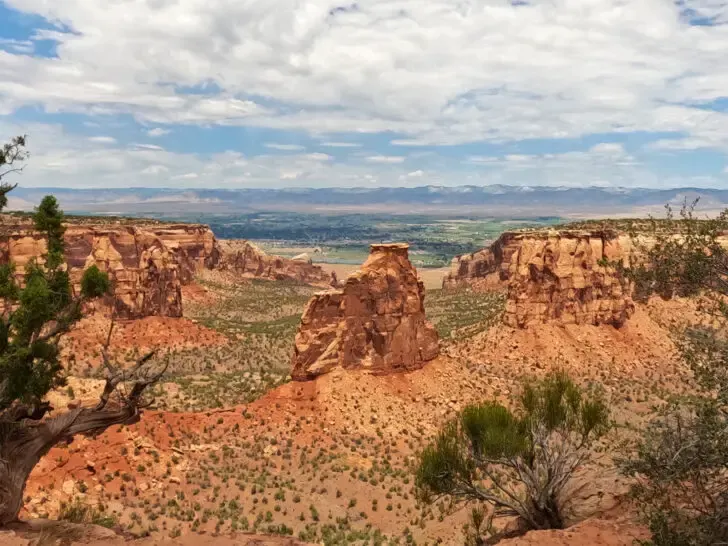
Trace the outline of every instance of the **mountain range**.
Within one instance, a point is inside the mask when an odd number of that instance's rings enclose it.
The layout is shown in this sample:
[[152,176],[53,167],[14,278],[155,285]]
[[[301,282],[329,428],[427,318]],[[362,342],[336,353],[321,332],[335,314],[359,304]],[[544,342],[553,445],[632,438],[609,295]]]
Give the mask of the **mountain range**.
[[686,187],[666,189],[582,187],[534,187],[493,185],[446,187],[440,186],[357,188],[218,189],[131,188],[127,189],[80,189],[19,187],[10,194],[9,208],[15,210],[29,210],[49,193],[56,195],[66,212],[73,213],[132,215],[149,214],[179,217],[189,213],[226,214],[260,211],[339,212],[387,212],[396,214],[419,213],[444,214],[478,214],[499,217],[555,215],[576,218],[608,216],[640,216],[659,213],[666,204],[676,206],[699,199],[699,211],[709,213],[728,207],[728,190]]

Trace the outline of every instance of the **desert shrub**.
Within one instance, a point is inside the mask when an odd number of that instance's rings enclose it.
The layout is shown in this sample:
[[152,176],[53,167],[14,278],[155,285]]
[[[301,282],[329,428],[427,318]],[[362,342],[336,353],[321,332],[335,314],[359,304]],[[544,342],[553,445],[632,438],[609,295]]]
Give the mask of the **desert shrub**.
[[97,507],[93,507],[87,504],[80,499],[77,498],[70,502],[62,502],[60,508],[58,519],[74,523],[99,525],[108,528],[112,528],[117,525],[118,521],[116,517],[111,514],[107,514]]
[[639,287],[644,298],[656,293],[666,298],[676,294],[687,296],[702,296],[705,319],[677,333],[676,340],[683,358],[693,372],[698,388],[695,395],[673,399],[658,411],[635,447],[634,453],[620,463],[624,472],[635,478],[633,493],[652,534],[651,540],[643,543],[655,546],[694,546],[728,544],[728,341],[725,336],[728,314],[725,298],[728,293],[728,254],[719,239],[728,227],[727,211],[713,220],[697,220],[693,206],[684,206],[677,220],[668,208],[668,219],[650,233],[656,243],[643,254],[645,258],[637,268],[628,269],[627,274],[641,280]]
[[569,498],[567,487],[576,470],[590,458],[590,448],[595,440],[607,431],[609,424],[609,409],[601,394],[597,390],[583,391],[563,372],[553,372],[541,381],[526,383],[514,411],[494,401],[467,406],[440,432],[435,441],[420,454],[416,477],[416,485],[420,498],[429,504],[447,496],[455,505],[462,502],[484,503],[492,508],[488,521],[473,522],[473,527],[490,529],[494,517],[518,517],[521,529],[564,528],[565,508]]

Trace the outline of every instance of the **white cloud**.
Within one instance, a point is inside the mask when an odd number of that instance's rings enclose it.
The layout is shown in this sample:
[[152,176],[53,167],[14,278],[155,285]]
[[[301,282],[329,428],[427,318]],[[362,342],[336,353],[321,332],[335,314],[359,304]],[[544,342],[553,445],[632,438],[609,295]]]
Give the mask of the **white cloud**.
[[132,148],[150,150],[164,150],[164,148],[160,146],[148,144],[142,144],[136,143],[132,145]]
[[151,165],[145,168],[141,172],[141,174],[149,175],[153,175],[162,174],[168,172],[169,168],[163,165]]
[[[10,7],[65,23],[73,32],[39,31],[29,40],[0,39],[0,116],[28,106],[50,113],[88,114],[108,136],[84,142],[99,155],[78,161],[75,145],[49,141],[39,172],[84,174],[87,160],[98,169],[98,184],[115,177],[115,167],[134,157],[135,173],[162,164],[170,170],[145,175],[162,182],[190,173],[199,173],[199,184],[218,166],[204,154],[174,154],[147,146],[109,152],[114,139],[109,115],[128,114],[143,126],[139,133],[157,139],[181,124],[202,126],[237,125],[273,129],[307,133],[328,148],[355,148],[358,135],[378,133],[391,148],[351,155],[352,164],[304,153],[265,158],[218,157],[226,174],[216,180],[245,184],[277,182],[282,174],[295,173],[295,183],[375,183],[406,175],[398,147],[439,146],[478,142],[500,144],[529,139],[577,138],[589,135],[642,131],[681,135],[645,145],[641,153],[709,149],[728,152],[728,113],[705,108],[725,95],[728,85],[727,26],[689,26],[686,8],[695,16],[728,22],[726,0],[682,0],[642,0],[626,5],[624,0],[558,0],[517,4],[505,1],[455,2],[448,0],[373,0],[332,14],[329,0],[249,2],[184,0],[119,2],[79,0],[4,0]],[[617,143],[601,143],[586,151],[563,154],[475,154],[462,162],[475,173],[447,172],[437,158],[407,156],[421,162],[423,184],[439,176],[454,183],[475,180],[510,182],[523,176],[569,184],[584,181],[654,184],[659,178]],[[57,59],[29,55],[39,39],[57,40]],[[302,153],[302,145],[271,143],[267,148]],[[166,161],[173,157],[184,162],[179,168]],[[245,151],[244,142],[223,143]],[[543,175],[533,171],[535,165],[545,167]],[[376,171],[367,179],[364,166]]]
[[417,170],[415,171],[414,171],[407,173],[407,176],[411,178],[418,178],[424,176],[425,172],[422,170]]
[[[519,4],[490,0],[474,3],[433,0],[374,1],[332,14],[329,0],[311,0],[292,6],[280,0],[261,3],[138,0],[132,4],[78,0],[5,0],[12,7],[66,23],[75,33],[39,32],[39,36],[58,40],[58,59],[33,58],[10,52],[0,52],[0,98],[5,110],[35,103],[56,111],[128,113],[147,123],[238,124],[309,131],[315,134],[392,131],[406,136],[390,143],[401,146],[582,136],[587,134],[632,131],[684,131],[697,138],[707,131],[728,148],[728,125],[723,114],[714,115],[716,126],[706,128],[695,120],[706,112],[690,105],[724,96],[728,81],[728,35],[723,27],[690,27],[681,12],[687,6],[698,16],[725,21],[728,8],[723,0],[689,0],[680,4],[663,0],[642,0],[624,8],[624,0],[555,0],[547,6],[539,2]],[[264,96],[283,106],[263,106],[246,97]],[[205,89],[201,94],[177,92],[175,86]],[[102,50],[105,62],[98,63],[98,52]]]
[[323,153],[312,153],[308,154],[305,154],[303,157],[314,160],[315,161],[328,161],[333,159],[333,157],[327,154]]
[[301,151],[305,149],[305,147],[301,145],[291,144],[267,143],[263,145],[267,148],[284,151]]
[[168,129],[159,128],[155,128],[148,131],[147,130],[147,135],[151,137],[160,137],[168,134],[172,131]]
[[685,138],[681,139],[661,139],[651,143],[646,147],[653,150],[666,150],[673,151],[694,150],[704,148],[708,148],[717,147],[716,143],[712,143],[708,140],[704,139],[690,138]]
[[116,143],[116,139],[110,136],[95,136],[89,138],[89,141],[97,143],[109,144],[113,144]]
[[595,153],[601,154],[616,155],[621,155],[625,153],[625,149],[623,144],[619,143],[601,143],[594,146],[590,149],[590,152]]
[[349,142],[338,142],[329,141],[325,142],[322,142],[321,145],[326,147],[343,148],[356,148],[361,147],[361,144]]
[[374,156],[370,156],[365,159],[372,163],[381,163],[396,164],[404,162],[406,158],[402,156],[394,156],[376,155]]
[[192,172],[191,173],[187,173],[179,175],[172,177],[173,180],[190,180],[199,178],[199,174]]

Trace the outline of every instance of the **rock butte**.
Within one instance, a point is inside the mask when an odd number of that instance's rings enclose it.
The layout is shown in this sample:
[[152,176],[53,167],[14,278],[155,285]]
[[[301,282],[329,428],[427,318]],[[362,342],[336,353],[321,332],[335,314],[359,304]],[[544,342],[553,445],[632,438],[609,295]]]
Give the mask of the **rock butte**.
[[418,369],[439,355],[438,333],[426,318],[424,308],[424,287],[408,257],[408,244],[371,244],[369,257],[360,269],[348,277],[341,288],[315,294],[305,308],[296,337],[292,365],[292,378],[298,381],[309,380],[337,368],[370,370],[381,374]]
[[[106,308],[114,311],[119,318],[131,319],[154,315],[176,317],[182,316],[181,286],[192,281],[196,273],[203,269],[225,269],[245,277],[255,277],[276,280],[289,279],[301,282],[326,285],[330,279],[320,267],[307,262],[268,255],[247,241],[218,241],[208,226],[195,224],[134,223],[127,221],[95,223],[86,219],[78,222],[67,223],[65,256],[74,291],[79,291],[83,271],[93,265],[108,273],[114,287],[114,296],[106,300]],[[3,217],[4,224],[0,230],[0,263],[14,263],[18,279],[22,280],[26,264],[46,252],[46,240],[26,221]]]
[[603,261],[626,261],[633,247],[628,235],[612,230],[539,230],[503,233],[490,247],[471,254],[458,257],[453,260],[451,273],[443,280],[443,288],[470,286],[477,290],[499,288],[507,288],[508,295],[504,322],[510,326],[524,328],[535,324],[553,321],[565,324],[610,324],[619,327],[631,316],[634,306],[622,276],[611,266],[603,265]]

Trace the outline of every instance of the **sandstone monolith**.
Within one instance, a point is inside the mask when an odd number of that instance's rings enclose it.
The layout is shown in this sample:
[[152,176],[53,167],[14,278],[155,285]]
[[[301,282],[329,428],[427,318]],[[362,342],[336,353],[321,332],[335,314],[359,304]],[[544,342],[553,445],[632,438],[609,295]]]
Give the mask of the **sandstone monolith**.
[[424,287],[408,257],[408,244],[371,244],[370,255],[359,271],[349,276],[340,288],[315,294],[307,304],[296,336],[292,365],[293,380],[309,380],[337,368],[350,369],[363,369],[382,374],[419,369],[439,354],[438,334],[426,318],[424,307]]

